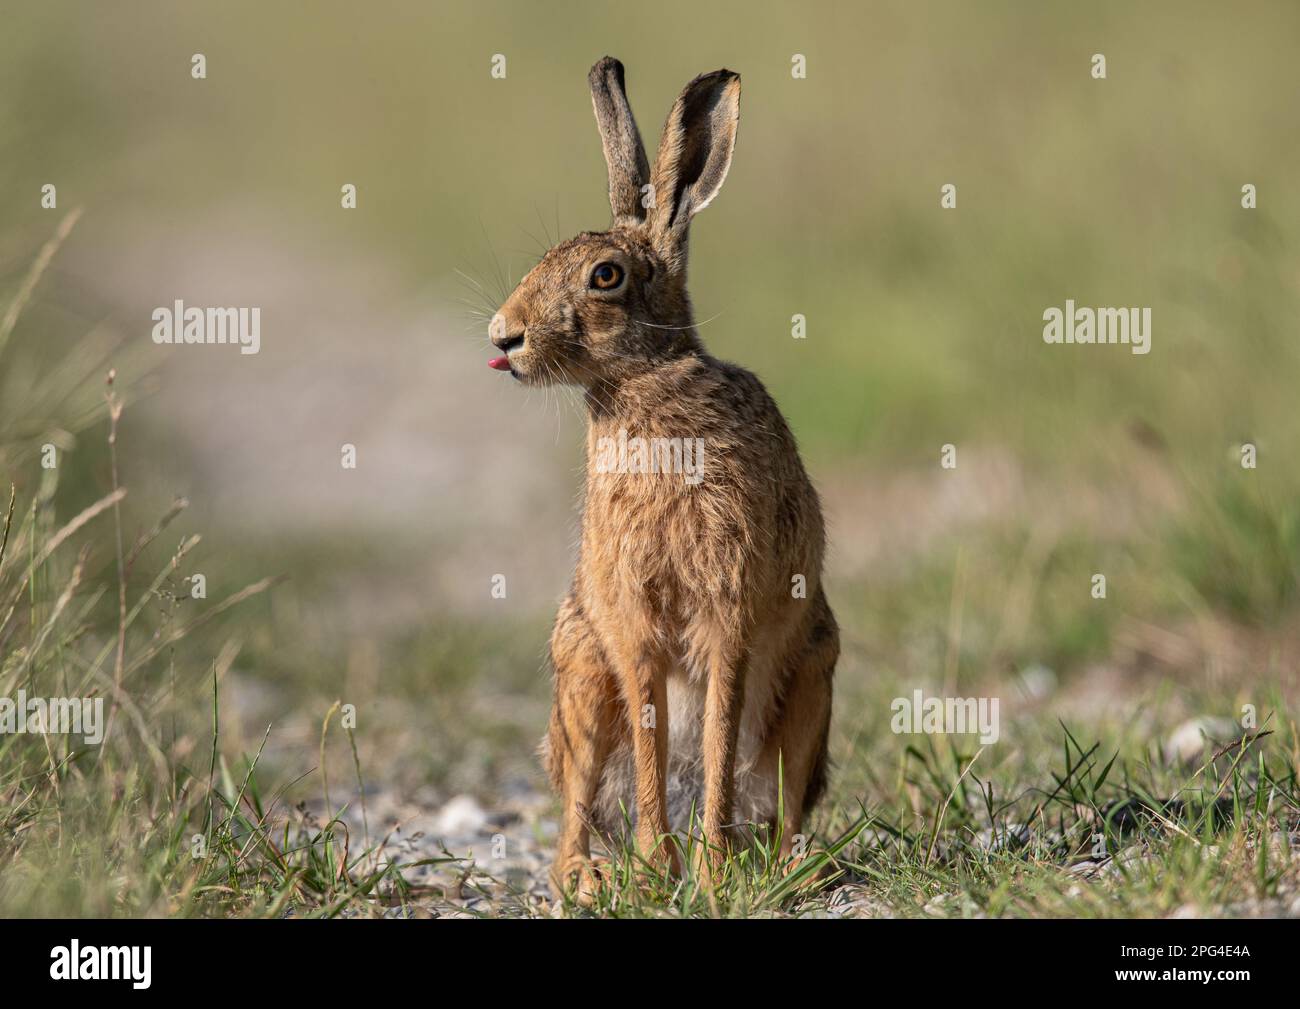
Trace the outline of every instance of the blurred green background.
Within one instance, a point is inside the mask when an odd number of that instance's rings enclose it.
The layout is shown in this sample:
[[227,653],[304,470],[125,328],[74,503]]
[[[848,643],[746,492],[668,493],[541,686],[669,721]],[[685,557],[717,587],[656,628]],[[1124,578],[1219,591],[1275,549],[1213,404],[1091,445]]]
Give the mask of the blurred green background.
[[[270,755],[303,764],[330,700],[360,698],[385,731],[360,734],[362,754],[400,784],[490,795],[512,776],[538,782],[530,748],[546,719],[546,627],[571,572],[582,416],[569,395],[515,389],[487,369],[485,329],[473,312],[504,295],[550,240],[608,222],[604,169],[585,82],[589,66],[607,52],[624,60],[631,103],[651,149],[672,99],[692,75],[726,65],[744,78],[739,142],[725,190],[693,226],[691,288],[706,345],[758,372],[786,413],[826,500],[831,536],[828,585],[846,637],[837,720],[841,754],[888,724],[865,706],[873,683],[962,683],[996,691],[1029,669],[1045,669],[1096,707],[1153,673],[1232,703],[1245,682],[1276,680],[1294,703],[1300,520],[1297,493],[1300,273],[1295,3],[750,3],[77,3],[7,4],[0,22],[1,284],[9,296],[66,210],[85,209],[0,359],[3,474],[28,494],[38,478],[35,447],[66,431],[65,514],[105,491],[103,427],[85,427],[69,396],[42,393],[37,378],[101,345],[132,395],[119,443],[132,523],[144,526],[178,492],[192,500],[184,525],[206,536],[193,561],[219,592],[271,573],[290,579],[220,628],[243,648],[223,688],[253,744],[271,721]],[[153,346],[149,312],[174,301],[262,307],[262,353]],[[1152,307],[1153,351],[1044,345],[1042,312],[1071,298],[1081,305]],[[179,659],[199,720],[210,653]],[[1259,469],[1242,470],[1236,452],[1246,440],[1259,446]],[[1108,600],[1089,598],[1092,573],[1108,574]],[[341,444],[358,446],[359,469],[340,469]],[[39,208],[43,184],[58,185],[58,211]],[[942,444],[957,445],[958,469],[939,469]],[[358,209],[339,208],[342,184],[358,186]],[[939,208],[943,184],[957,185],[957,210]],[[505,603],[488,594],[495,573],[509,579]],[[207,56],[207,79],[190,78],[191,54]],[[1106,55],[1108,79],[1090,77],[1092,54]],[[1240,207],[1245,183],[1258,187],[1258,210]],[[808,317],[807,339],[790,338],[794,313]],[[792,55],[807,56],[807,79],[791,78]],[[505,80],[489,75],[495,53],[507,56]]]

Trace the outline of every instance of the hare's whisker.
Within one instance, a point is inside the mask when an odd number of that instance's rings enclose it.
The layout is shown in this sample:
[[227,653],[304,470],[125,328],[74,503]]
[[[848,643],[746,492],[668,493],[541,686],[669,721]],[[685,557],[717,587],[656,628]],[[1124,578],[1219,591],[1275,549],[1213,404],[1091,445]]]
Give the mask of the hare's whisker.
[[478,222],[490,255],[494,263],[499,293],[499,302],[504,302],[509,294],[509,287],[508,276],[503,270],[502,265],[489,236],[486,228],[480,215]]
[[710,318],[684,326],[674,326],[654,323],[644,319],[636,318],[633,321],[651,328],[667,330],[675,330],[682,331],[700,327],[714,321],[724,313],[719,312]]

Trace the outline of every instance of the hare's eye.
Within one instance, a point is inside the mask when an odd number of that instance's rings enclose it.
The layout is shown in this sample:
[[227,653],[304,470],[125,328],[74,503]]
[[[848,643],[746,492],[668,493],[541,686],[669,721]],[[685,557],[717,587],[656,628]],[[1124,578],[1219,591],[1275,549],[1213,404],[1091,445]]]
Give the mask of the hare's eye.
[[593,289],[610,290],[619,286],[623,279],[624,273],[623,269],[615,263],[605,262],[596,266],[591,274],[590,285]]

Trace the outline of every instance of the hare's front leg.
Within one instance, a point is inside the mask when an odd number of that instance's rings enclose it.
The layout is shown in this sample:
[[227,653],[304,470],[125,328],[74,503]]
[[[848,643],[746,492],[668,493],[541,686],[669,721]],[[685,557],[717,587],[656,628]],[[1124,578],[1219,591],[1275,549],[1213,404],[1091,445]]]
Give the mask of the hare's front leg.
[[671,839],[667,810],[668,729],[667,679],[670,663],[667,656],[653,638],[648,621],[637,632],[628,626],[628,612],[626,608],[619,614],[625,625],[609,635],[611,654],[626,710],[625,717],[631,733],[637,818],[636,841],[639,851],[652,864],[673,873],[680,871],[677,855]]
[[709,659],[707,669],[708,677],[703,725],[702,750],[704,779],[703,816],[704,848],[701,852],[703,867],[713,876],[725,861],[729,847],[726,829],[732,818],[735,793],[735,770],[739,729],[743,706],[745,671],[748,660],[748,647],[736,641],[717,641]]
[[590,859],[590,812],[595,800],[605,761],[622,729],[621,703],[617,694],[617,684],[591,626],[577,604],[570,598],[561,606],[550,643],[555,678],[554,701],[546,745],[548,771],[562,802],[561,826],[555,861],[551,873],[552,887],[557,896],[576,884],[580,898],[590,898],[598,880]]
[[637,663],[624,674],[624,692],[629,701],[635,774],[637,813],[636,838],[638,847],[651,863],[672,873],[679,872],[676,850],[669,835],[670,829],[667,812],[668,713],[667,696],[667,662],[653,657]]

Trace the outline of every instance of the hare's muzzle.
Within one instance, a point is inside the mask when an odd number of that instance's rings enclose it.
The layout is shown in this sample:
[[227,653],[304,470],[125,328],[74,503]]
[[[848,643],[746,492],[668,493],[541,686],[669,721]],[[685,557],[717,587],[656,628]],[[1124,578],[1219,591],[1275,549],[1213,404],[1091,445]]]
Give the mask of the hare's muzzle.
[[510,371],[511,367],[508,356],[511,351],[524,345],[525,333],[521,327],[511,326],[504,315],[497,313],[489,327],[490,342],[506,355],[489,361],[489,366],[495,370]]

